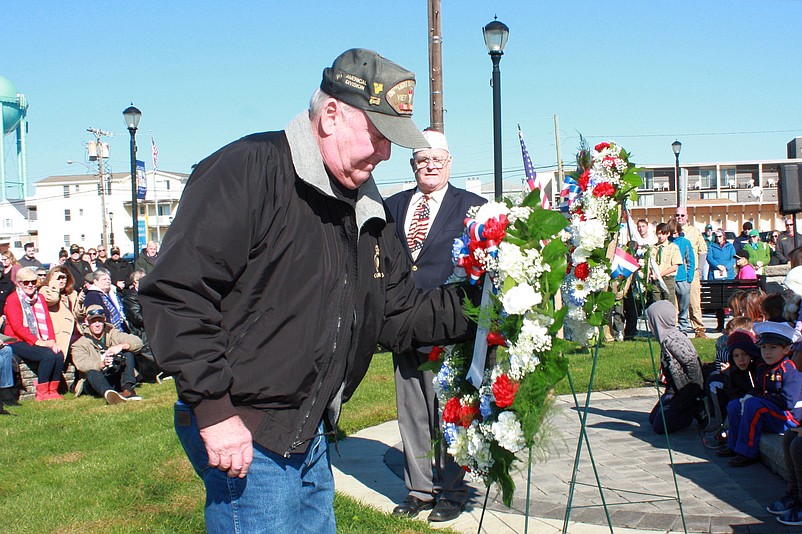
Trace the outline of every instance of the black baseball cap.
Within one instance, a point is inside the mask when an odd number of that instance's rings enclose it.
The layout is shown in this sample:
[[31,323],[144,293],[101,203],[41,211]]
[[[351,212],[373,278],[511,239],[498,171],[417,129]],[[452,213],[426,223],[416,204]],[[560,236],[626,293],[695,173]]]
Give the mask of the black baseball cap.
[[361,48],[354,48],[346,51],[336,58],[331,66],[324,69],[320,89],[327,94],[345,103],[364,111],[371,122],[381,134],[393,143],[406,148],[426,148],[430,146],[412,120],[415,79],[414,73],[370,50]]

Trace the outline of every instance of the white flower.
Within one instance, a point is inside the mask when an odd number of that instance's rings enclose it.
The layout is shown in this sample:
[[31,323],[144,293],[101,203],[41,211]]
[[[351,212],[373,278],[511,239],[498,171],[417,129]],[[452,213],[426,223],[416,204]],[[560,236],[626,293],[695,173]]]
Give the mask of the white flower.
[[532,286],[526,283],[522,283],[506,291],[501,298],[502,304],[506,312],[511,315],[521,315],[542,302],[542,295],[536,291]]
[[515,415],[512,411],[504,411],[499,416],[497,421],[492,424],[492,432],[494,437],[500,446],[509,451],[514,453],[523,449],[525,445],[524,436],[520,424]]
[[474,218],[478,223],[483,224],[488,220],[494,218],[498,219],[500,215],[507,215],[510,211],[504,203],[496,202],[487,202],[479,208]]
[[574,265],[578,265],[587,261],[590,256],[592,251],[587,250],[582,247],[576,247],[572,254],[572,262]]
[[526,221],[529,217],[531,215],[532,209],[528,207],[520,206],[514,206],[509,210],[508,219],[511,224],[518,220],[522,220]]
[[589,250],[593,250],[604,247],[607,237],[607,230],[603,223],[597,219],[591,219],[583,222],[579,227],[579,241],[578,245],[583,248]]

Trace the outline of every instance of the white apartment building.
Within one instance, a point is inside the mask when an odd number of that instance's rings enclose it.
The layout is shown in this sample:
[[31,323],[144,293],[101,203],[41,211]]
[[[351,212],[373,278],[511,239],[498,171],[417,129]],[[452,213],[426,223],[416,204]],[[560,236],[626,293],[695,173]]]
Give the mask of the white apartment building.
[[[29,241],[36,243],[38,250],[37,257],[44,262],[56,262],[61,247],[68,249],[72,243],[89,248],[103,243],[120,247],[122,254],[133,252],[132,233],[132,201],[130,173],[115,173],[105,176],[105,191],[101,191],[98,174],[51,176],[35,182],[36,194],[25,202],[26,232],[5,233],[5,223],[0,230],[0,249],[11,248],[14,253],[22,252],[22,245]],[[138,200],[139,245],[152,241],[160,242],[173,217],[188,178],[187,174],[151,170],[146,172],[147,193],[145,199]],[[11,212],[20,210],[0,203],[0,220],[17,230],[21,229],[22,223],[15,225],[16,219]],[[104,211],[106,227],[104,240]]]

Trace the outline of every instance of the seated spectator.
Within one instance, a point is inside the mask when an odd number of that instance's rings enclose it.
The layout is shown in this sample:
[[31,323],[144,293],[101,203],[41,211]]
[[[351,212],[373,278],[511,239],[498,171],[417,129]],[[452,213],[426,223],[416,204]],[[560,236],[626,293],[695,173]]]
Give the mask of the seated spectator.
[[0,378],[0,415],[10,415],[9,411],[5,410],[4,405],[19,405],[14,394],[13,352],[9,346],[0,342]]
[[101,268],[93,273],[92,283],[86,287],[85,294],[84,305],[86,309],[93,305],[99,305],[103,307],[106,312],[106,320],[117,329],[124,333],[130,333],[124,317],[123,306],[115,290],[112,289],[112,285],[111,276],[108,270]]
[[762,289],[752,289],[743,292],[739,302],[741,314],[757,322],[765,320],[763,312],[763,302],[767,294]]
[[13,353],[36,371],[38,382],[36,386],[36,401],[64,399],[57,391],[63,374],[64,355],[55,340],[53,324],[45,301],[38,293],[38,279],[35,268],[26,267],[19,270],[17,274],[17,288],[7,299],[5,309],[6,320],[5,334],[19,340],[10,343]]
[[121,258],[119,247],[115,246],[111,248],[111,257],[106,260],[105,264],[105,268],[110,272],[113,284],[120,290],[125,290],[130,276],[133,271],[133,268],[129,262]]
[[16,275],[21,267],[17,261],[14,255],[9,249],[0,253],[0,261],[4,274],[12,280],[16,282]]
[[759,460],[759,441],[763,430],[778,433],[797,427],[802,415],[802,407],[798,407],[802,382],[802,377],[790,359],[791,343],[798,340],[799,334],[785,322],[765,322],[754,323],[753,329],[757,335],[757,344],[760,348],[763,361],[757,365],[755,389],[741,399],[732,400],[727,406],[727,416],[730,422],[726,448],[717,451],[718,456],[735,456],[729,463],[731,467],[744,467]]
[[749,252],[744,249],[736,251],[735,256],[737,272],[735,279],[742,280],[757,280],[757,275],[755,269],[749,262]]
[[123,307],[131,333],[142,339],[144,347],[136,356],[136,367],[142,381],[148,382],[171,378],[161,372],[150,349],[144,325],[141,308],[138,297],[139,285],[140,281],[145,275],[145,271],[137,270],[130,274],[128,286],[123,294]]
[[724,371],[729,365],[729,352],[726,346],[726,342],[729,334],[737,330],[741,330],[751,332],[753,323],[752,319],[742,316],[738,316],[732,318],[727,324],[722,335],[716,340],[715,349],[715,371]]
[[728,403],[734,399],[739,399],[752,391],[755,384],[755,371],[756,363],[760,358],[760,351],[755,342],[754,336],[751,331],[735,330],[727,337],[726,346],[729,359],[728,364],[724,370],[711,373],[706,380],[707,384],[708,415],[710,420],[710,428],[719,428],[725,425]]
[[769,321],[780,322],[787,320],[784,318],[786,301],[781,293],[772,292],[765,295],[761,304],[764,318]]
[[[652,304],[646,311],[649,327],[661,347],[661,368],[666,380],[666,390],[649,415],[649,422],[656,434],[663,434],[686,428],[696,418],[700,425],[707,426],[704,402],[702,366],[697,353],[687,336],[678,330],[676,324],[677,310],[668,300],[661,300]],[[664,416],[661,418],[661,405]]]
[[76,320],[74,312],[77,304],[77,293],[73,290],[74,284],[70,270],[63,266],[57,265],[52,267],[39,291],[47,304],[54,327],[56,343],[62,348],[66,362],[69,357],[69,350],[73,340],[80,335],[76,326]]
[[81,376],[76,383],[75,392],[76,397],[84,393],[88,393],[103,397],[108,404],[116,404],[142,399],[137,394],[135,388],[136,381],[135,374],[134,353],[142,348],[142,341],[135,336],[123,333],[106,323],[105,309],[99,305],[89,305],[87,311],[83,337],[76,341],[73,346],[73,363]]

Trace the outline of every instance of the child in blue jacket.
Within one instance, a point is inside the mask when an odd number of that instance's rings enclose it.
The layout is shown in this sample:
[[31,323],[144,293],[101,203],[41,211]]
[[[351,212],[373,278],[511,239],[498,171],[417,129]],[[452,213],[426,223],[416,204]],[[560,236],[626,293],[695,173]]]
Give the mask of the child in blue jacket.
[[787,323],[766,321],[755,323],[753,327],[763,362],[757,365],[755,390],[741,399],[733,399],[727,406],[728,417],[730,422],[727,443],[728,447],[716,453],[721,456],[735,456],[729,463],[732,467],[742,467],[758,461],[759,455],[759,439],[763,430],[775,433],[780,433],[798,426],[802,416],[802,376],[789,357],[792,342],[799,336]]

